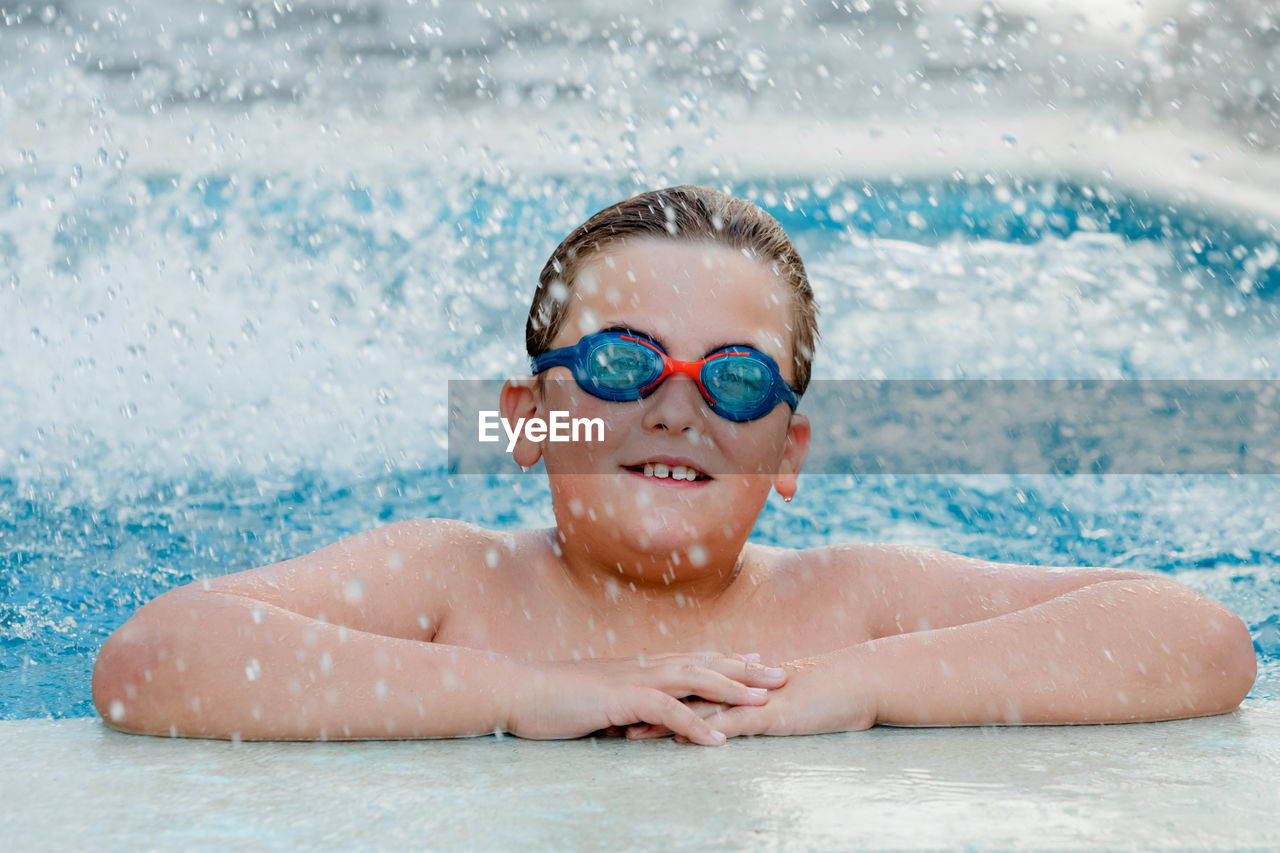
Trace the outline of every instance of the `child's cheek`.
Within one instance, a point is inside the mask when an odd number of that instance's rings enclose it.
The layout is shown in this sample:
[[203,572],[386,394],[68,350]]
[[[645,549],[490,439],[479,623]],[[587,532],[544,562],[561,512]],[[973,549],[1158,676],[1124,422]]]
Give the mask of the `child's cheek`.
[[735,437],[735,441],[728,445],[731,461],[735,470],[747,475],[768,478],[778,473],[786,446],[785,420],[780,427],[770,429],[762,422],[759,430],[740,430]]
[[556,442],[548,441],[543,444],[543,454],[548,475],[580,474],[585,475],[602,473],[601,466],[605,463],[606,449],[599,444],[590,442]]

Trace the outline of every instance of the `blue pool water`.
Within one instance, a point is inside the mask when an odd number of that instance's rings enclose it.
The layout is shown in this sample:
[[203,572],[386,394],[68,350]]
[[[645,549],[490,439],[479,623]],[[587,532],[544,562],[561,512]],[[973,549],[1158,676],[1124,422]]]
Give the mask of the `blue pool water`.
[[[1161,155],[1159,174],[1176,155],[1125,143],[1128,134],[1163,128],[1166,148],[1206,127],[1231,139],[1176,154],[1192,172],[1244,151],[1243,188],[1264,172],[1250,167],[1279,149],[1272,68],[1279,22],[1230,3],[1191,3],[1149,19],[1154,3],[1075,6],[1020,0],[1016,12],[988,2],[702,3],[441,4],[420,0],[205,4],[198,14],[161,0],[0,4],[0,719],[89,716],[91,664],[102,641],[143,603],[178,585],[283,559],[389,521],[438,514],[501,529],[552,524],[544,475],[450,478],[446,473],[446,380],[505,377],[523,369],[523,326],[537,271],[565,231],[608,202],[646,188],[699,180],[751,197],[777,216],[799,244],[823,310],[815,379],[1280,379],[1280,223],[1171,189],[1125,184],[1105,162],[1059,170],[1036,141],[1010,129],[1028,115],[1070,116],[1117,166]],[[1253,697],[1274,699],[1280,686],[1280,484],[1275,477],[806,476],[792,505],[769,504],[755,529],[758,540],[797,548],[850,540],[914,543],[1007,562],[1154,569],[1230,606],[1249,624],[1261,662]],[[937,175],[830,153],[840,167],[790,156],[812,130],[830,130],[837,151],[928,137]],[[1002,166],[946,163],[951,137],[978,117],[978,136],[1006,155]]]

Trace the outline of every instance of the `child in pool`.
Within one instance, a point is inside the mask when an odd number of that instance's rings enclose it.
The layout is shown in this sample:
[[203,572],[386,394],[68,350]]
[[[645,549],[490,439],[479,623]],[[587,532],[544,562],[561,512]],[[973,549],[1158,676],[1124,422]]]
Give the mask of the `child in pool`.
[[[777,222],[753,204],[707,188],[687,186],[647,193],[601,211],[567,237],[544,267],[527,324],[527,350],[540,360],[538,377],[506,383],[499,404],[508,421],[560,411],[607,421],[604,441],[537,444],[522,437],[512,452],[517,464],[546,463],[556,523],[550,530],[495,532],[440,518],[391,524],[290,561],[172,590],[144,606],[104,643],[93,674],[94,704],[109,725],[122,731],[177,736],[278,740],[451,737],[506,731],[526,738],[571,738],[605,730],[638,738],[675,734],[682,741],[712,745],[738,735],[784,735],[859,730],[873,726],[1146,722],[1222,713],[1237,707],[1254,682],[1257,667],[1248,630],[1232,612],[1165,577],[1147,572],[1000,564],[922,548],[859,544],[791,551],[746,542],[770,489],[792,498],[807,449],[810,426],[793,401],[807,386],[817,332],[813,297],[800,257]],[[664,365],[658,347],[676,370],[637,400],[644,364]],[[607,344],[610,373],[591,373],[604,362],[571,347]],[[688,365],[716,354],[702,374]]]

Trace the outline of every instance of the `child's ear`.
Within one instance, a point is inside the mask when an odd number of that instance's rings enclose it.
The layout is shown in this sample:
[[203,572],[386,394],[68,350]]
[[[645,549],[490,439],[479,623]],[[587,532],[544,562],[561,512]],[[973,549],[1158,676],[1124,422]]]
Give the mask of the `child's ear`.
[[806,415],[793,413],[789,422],[786,443],[774,482],[774,489],[787,500],[793,497],[797,490],[797,479],[808,453],[810,438],[810,424]]
[[[500,414],[514,429],[519,420],[543,416],[541,399],[536,387],[536,380],[532,378],[506,380],[500,394]],[[537,443],[528,441],[522,429],[511,454],[515,462],[525,468],[532,467],[541,456],[541,446]]]

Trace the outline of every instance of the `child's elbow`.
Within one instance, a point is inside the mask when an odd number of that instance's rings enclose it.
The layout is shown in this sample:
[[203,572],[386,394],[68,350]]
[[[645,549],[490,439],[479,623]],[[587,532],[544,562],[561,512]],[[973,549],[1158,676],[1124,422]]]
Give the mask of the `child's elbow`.
[[1226,623],[1216,625],[1219,629],[1215,651],[1211,659],[1214,674],[1218,683],[1215,697],[1221,706],[1217,713],[1231,711],[1240,705],[1255,683],[1257,672],[1257,660],[1252,638],[1246,625],[1235,614],[1225,611],[1225,615],[1221,617]]
[[141,610],[107,638],[98,654],[92,674],[91,691],[94,707],[105,723],[112,728],[130,733],[151,733],[141,712],[154,701],[157,685],[152,683],[155,667],[156,647],[160,640],[156,628]]
[[100,650],[93,669],[91,684],[92,701],[97,712],[108,726],[125,731],[125,703],[131,688],[136,693],[135,679],[129,673],[137,669],[132,662],[133,657],[127,643],[120,640],[118,631],[109,637]]

